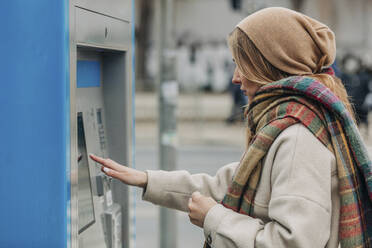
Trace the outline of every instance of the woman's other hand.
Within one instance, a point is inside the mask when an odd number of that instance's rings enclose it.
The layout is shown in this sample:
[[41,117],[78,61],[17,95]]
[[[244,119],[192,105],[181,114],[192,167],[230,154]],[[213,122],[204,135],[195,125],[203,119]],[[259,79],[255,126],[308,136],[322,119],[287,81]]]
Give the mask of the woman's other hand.
[[147,175],[145,172],[133,169],[122,165],[110,159],[105,159],[92,154],[88,156],[93,160],[97,162],[102,165],[101,170],[103,172],[107,175],[114,178],[121,180],[124,183],[130,185],[139,187],[144,188],[147,186]]
[[203,228],[205,216],[210,209],[218,203],[213,199],[214,198],[204,196],[199,192],[195,191],[197,192],[194,192],[189,200],[188,206],[189,210],[189,218],[191,222],[192,223],[202,228]]

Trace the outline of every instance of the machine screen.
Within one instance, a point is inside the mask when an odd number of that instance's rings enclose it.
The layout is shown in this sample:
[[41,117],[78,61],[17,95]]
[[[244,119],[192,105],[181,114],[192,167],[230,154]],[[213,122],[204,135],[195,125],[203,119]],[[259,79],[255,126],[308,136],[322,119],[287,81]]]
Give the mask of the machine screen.
[[82,232],[95,222],[95,218],[93,201],[90,172],[89,168],[85,137],[83,121],[83,116],[81,112],[79,112],[77,117],[78,133],[78,205],[79,227],[79,234]]

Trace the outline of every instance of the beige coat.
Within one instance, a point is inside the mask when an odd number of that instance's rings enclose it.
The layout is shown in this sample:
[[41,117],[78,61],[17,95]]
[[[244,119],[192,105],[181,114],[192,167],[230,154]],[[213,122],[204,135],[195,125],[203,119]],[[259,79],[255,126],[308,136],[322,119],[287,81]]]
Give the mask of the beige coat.
[[[206,216],[203,229],[206,239],[212,248],[233,248],[268,247],[283,248],[287,247],[314,248],[328,247],[333,248],[338,247],[338,224],[340,204],[338,190],[338,182],[335,159],[334,155],[323,145],[316,138],[307,128],[300,124],[295,124],[282,132],[273,143],[264,159],[264,164],[260,181],[255,198],[254,218],[237,213],[218,204],[209,210]],[[187,204],[191,194],[195,191],[199,191],[206,196],[210,196],[219,202],[223,198],[239,163],[231,163],[219,169],[214,177],[204,174],[191,175],[185,171],[166,172],[162,171],[148,171],[148,183],[147,188],[143,195],[143,199],[159,205],[187,212]]]

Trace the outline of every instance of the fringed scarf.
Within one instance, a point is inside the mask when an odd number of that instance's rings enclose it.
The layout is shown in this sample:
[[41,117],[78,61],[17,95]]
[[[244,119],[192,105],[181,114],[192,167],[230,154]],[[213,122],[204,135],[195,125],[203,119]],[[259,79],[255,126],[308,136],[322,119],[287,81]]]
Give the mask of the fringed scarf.
[[[224,206],[240,213],[252,216],[255,204],[254,200],[262,169],[262,161],[276,137],[286,128],[297,123],[301,123],[305,126],[335,155],[336,159],[339,182],[339,190],[341,201],[339,236],[342,248],[361,247],[372,248],[372,164],[353,119],[341,101],[324,85],[312,78],[300,76],[295,76],[268,84],[260,88],[248,110],[248,124],[251,138],[247,149],[241,160],[232,182],[222,202]],[[209,247],[207,243],[204,247]]]

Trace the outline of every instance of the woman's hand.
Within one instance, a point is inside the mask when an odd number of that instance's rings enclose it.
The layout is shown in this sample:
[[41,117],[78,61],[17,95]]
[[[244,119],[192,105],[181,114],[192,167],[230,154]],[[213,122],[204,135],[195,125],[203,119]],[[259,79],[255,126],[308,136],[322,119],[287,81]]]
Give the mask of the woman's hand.
[[197,192],[194,192],[189,200],[188,206],[189,210],[189,218],[191,222],[192,223],[202,228],[203,228],[205,216],[210,209],[218,203],[213,199],[214,198],[204,196],[199,192],[195,191]]
[[147,187],[147,175],[145,172],[137,170],[121,165],[114,161],[110,159],[106,159],[90,154],[89,157],[93,160],[97,162],[102,165],[101,170],[103,172],[107,175],[114,178],[121,180],[124,183],[129,185],[136,186],[143,188]]

